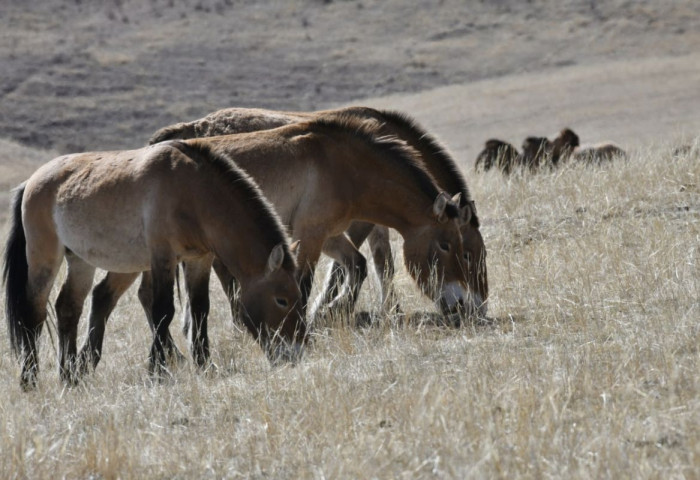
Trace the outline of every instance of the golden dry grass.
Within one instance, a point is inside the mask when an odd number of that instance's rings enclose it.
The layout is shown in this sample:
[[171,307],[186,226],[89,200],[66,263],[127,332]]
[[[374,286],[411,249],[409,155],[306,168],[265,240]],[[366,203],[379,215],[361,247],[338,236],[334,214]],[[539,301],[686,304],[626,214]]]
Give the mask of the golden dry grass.
[[[176,370],[172,382],[152,386],[145,370],[150,335],[133,290],[121,303],[108,327],[104,360],[83,386],[65,390],[58,380],[53,349],[44,330],[39,389],[25,394],[18,387],[18,368],[5,340],[0,357],[0,473],[10,478],[700,478],[700,322],[700,146],[696,143],[690,153],[673,158],[669,145],[635,153],[628,162],[600,168],[568,168],[552,173],[505,180],[495,172],[471,178],[470,183],[484,222],[492,294],[489,324],[452,328],[433,325],[428,314],[424,323],[386,319],[364,329],[340,325],[319,329],[314,345],[299,366],[271,369],[250,336],[232,326],[219,286],[215,284],[211,332],[218,373],[202,376],[186,365]],[[411,313],[431,310],[402,272],[398,282],[403,308]],[[376,291],[361,299],[362,309],[377,309]],[[4,320],[0,336],[7,338]]]

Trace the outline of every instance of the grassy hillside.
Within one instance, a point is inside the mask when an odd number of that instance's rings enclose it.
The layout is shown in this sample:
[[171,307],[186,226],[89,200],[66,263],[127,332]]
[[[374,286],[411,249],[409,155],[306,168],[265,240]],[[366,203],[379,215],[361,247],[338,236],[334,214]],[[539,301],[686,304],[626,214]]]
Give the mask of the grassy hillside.
[[[78,388],[64,389],[57,377],[54,348],[44,331],[39,391],[27,394],[18,388],[18,368],[7,347],[0,349],[0,470],[8,478],[50,478],[60,474],[72,478],[466,478],[697,478],[700,474],[700,386],[698,345],[700,340],[700,146],[696,142],[689,153],[674,157],[671,144],[635,153],[628,162],[597,168],[572,167],[551,173],[505,180],[495,172],[473,177],[471,184],[484,224],[492,295],[489,322],[456,329],[434,325],[432,311],[403,273],[398,274],[399,293],[410,319],[383,318],[367,329],[343,325],[318,325],[313,347],[298,366],[272,369],[247,334],[232,324],[218,285],[211,284],[215,297],[210,325],[217,372],[202,376],[186,366],[176,369],[172,383],[151,386],[146,373],[149,332],[134,291],[127,293],[108,326],[104,358],[94,375]],[[377,310],[376,294],[369,288],[361,301],[361,309]],[[2,321],[0,338],[6,338],[6,325]]]

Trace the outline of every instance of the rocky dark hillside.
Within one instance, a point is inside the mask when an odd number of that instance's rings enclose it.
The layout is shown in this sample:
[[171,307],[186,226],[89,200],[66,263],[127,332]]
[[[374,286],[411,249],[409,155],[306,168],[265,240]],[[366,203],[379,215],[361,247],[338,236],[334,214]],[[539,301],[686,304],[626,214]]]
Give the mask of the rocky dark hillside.
[[258,2],[225,0],[118,0],[98,2],[75,0],[7,0],[0,9],[0,137],[62,152],[142,146],[152,131],[171,122],[194,118],[224,106],[255,106],[284,109],[311,109],[394,92],[408,92],[518,72],[551,68],[554,76],[558,66],[617,58],[683,54],[696,50],[700,40],[700,3],[690,0],[668,2],[615,0],[607,2],[505,0],[486,2],[452,0],[405,2],[395,0]]

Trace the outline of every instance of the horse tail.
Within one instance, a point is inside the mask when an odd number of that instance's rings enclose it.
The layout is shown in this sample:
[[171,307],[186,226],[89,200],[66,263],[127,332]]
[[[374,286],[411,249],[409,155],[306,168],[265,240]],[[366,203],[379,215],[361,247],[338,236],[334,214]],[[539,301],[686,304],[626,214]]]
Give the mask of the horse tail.
[[11,207],[11,223],[10,230],[7,240],[4,255],[3,278],[5,285],[5,306],[8,330],[12,348],[15,353],[20,354],[23,347],[23,338],[27,328],[25,324],[31,308],[27,293],[28,273],[28,264],[26,250],[26,239],[22,219],[22,201],[25,189],[25,183],[15,189]]
[[196,133],[192,124],[182,122],[159,129],[153,134],[149,140],[149,145],[151,145],[168,140],[193,138],[196,137]]

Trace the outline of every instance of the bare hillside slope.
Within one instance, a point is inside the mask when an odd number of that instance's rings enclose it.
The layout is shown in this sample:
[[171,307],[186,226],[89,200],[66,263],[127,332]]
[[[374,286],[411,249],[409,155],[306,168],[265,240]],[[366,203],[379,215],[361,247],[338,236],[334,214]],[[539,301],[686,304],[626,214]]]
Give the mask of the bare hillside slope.
[[685,55],[700,50],[700,3],[690,0],[670,2],[613,0],[605,2],[500,0],[496,2],[428,1],[411,2],[410,9],[400,0],[258,2],[225,0],[174,0],[86,2],[59,0],[9,0],[0,7],[0,135],[30,145],[66,152],[134,147],[143,144],[153,130],[171,122],[197,117],[223,106],[255,106],[290,109],[310,109],[398,92],[416,92],[441,86],[530,72],[556,79],[559,67]]

